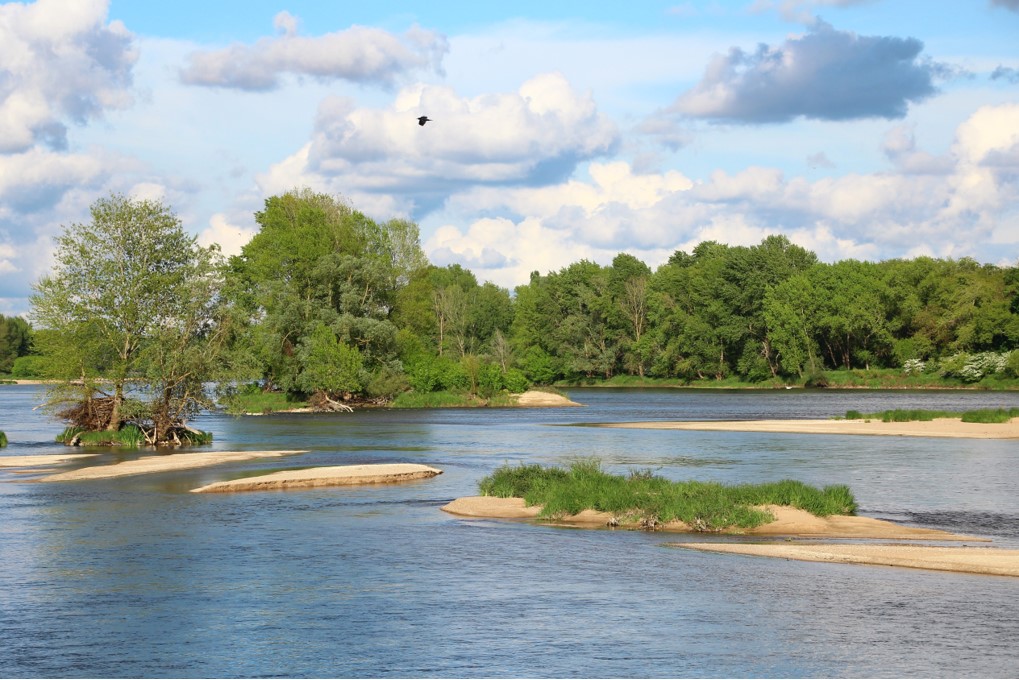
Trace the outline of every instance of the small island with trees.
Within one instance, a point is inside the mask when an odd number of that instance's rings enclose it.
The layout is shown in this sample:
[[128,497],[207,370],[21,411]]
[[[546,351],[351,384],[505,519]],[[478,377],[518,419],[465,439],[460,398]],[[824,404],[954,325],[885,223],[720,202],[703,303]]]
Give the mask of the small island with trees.
[[94,202],[89,221],[66,226],[57,240],[53,270],[35,284],[31,321],[0,316],[0,376],[53,381],[48,406],[69,425],[60,438],[68,444],[198,444],[212,437],[187,425],[201,410],[221,406],[239,414],[298,409],[343,411],[359,407],[503,406],[533,386],[842,387],[967,387],[1016,390],[1019,378],[1019,268],[924,257],[909,260],[824,262],[782,236],[770,236],[754,247],[703,242],[690,252],[677,251],[655,271],[632,255],[620,252],[608,266],[583,260],[549,274],[534,273],[511,293],[457,265],[431,265],[421,249],[417,225],[401,218],[377,222],[338,198],[301,188],[268,198],[254,218],[260,230],[236,257],[224,258],[216,247],[201,247],[166,204],[114,194]]

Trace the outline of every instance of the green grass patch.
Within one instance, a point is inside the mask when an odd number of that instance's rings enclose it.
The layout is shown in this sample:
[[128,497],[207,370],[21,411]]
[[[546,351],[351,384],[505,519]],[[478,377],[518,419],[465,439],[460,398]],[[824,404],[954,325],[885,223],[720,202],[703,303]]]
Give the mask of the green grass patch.
[[794,506],[818,516],[855,513],[856,503],[848,487],[840,485],[818,489],[793,480],[753,485],[723,485],[718,483],[692,481],[674,482],[653,474],[649,470],[632,472],[625,477],[604,472],[597,461],[578,461],[567,469],[537,465],[505,466],[478,482],[482,495],[501,497],[522,497],[529,506],[542,505],[541,516],[547,519],[576,514],[586,509],[608,512],[625,521],[639,521],[645,528],[675,520],[681,520],[698,531],[714,532],[732,528],[749,529],[773,521],[772,515],[753,506],[772,504]]
[[846,420],[879,420],[883,422],[922,422],[931,421],[937,418],[960,418],[962,422],[975,423],[1004,423],[1015,417],[1019,417],[1019,408],[978,409],[962,412],[914,409],[893,409],[875,413],[865,414],[855,410],[848,410],[845,416]]
[[120,446],[136,448],[146,443],[144,435],[136,425],[129,424],[116,431],[86,431],[76,427],[68,427],[56,438],[57,442],[68,444],[77,436],[78,443],[83,446]]
[[996,409],[982,409],[967,411],[961,414],[962,422],[975,423],[1006,423],[1011,419],[1019,416],[1019,408],[1000,408]]
[[402,393],[395,398],[389,406],[396,408],[442,408],[473,407],[484,405],[484,402],[477,397],[465,392],[449,391],[442,391],[424,392],[410,391]]
[[243,414],[265,414],[305,407],[309,404],[304,400],[298,399],[282,392],[268,392],[245,390],[224,398],[224,405],[228,412],[236,415]]
[[424,392],[411,391],[398,394],[390,404],[391,408],[465,408],[488,407],[508,407],[516,405],[515,399],[507,392],[503,391],[497,392],[486,399],[470,393],[461,391],[442,391]]

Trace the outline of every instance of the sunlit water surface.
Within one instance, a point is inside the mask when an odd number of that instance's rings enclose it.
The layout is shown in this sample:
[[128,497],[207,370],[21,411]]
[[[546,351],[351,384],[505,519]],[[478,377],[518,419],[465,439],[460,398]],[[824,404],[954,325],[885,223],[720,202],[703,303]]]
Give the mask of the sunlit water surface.
[[[7,677],[427,677],[900,676],[923,677],[1003,677],[1019,673],[1019,579],[864,566],[820,564],[695,552],[663,546],[672,536],[643,532],[568,529],[514,522],[458,519],[438,509],[454,497],[475,494],[478,480],[503,463],[559,464],[594,456],[613,472],[650,468],[667,478],[751,482],[793,478],[817,485],[847,483],[866,515],[991,538],[997,546],[1019,548],[1019,445],[1014,441],[633,430],[565,426],[612,421],[823,417],[895,407],[953,409],[1019,406],[1019,394],[971,392],[572,390],[569,395],[587,406],[575,409],[393,411],[237,418],[209,413],[197,425],[216,434],[215,450],[309,449],[304,456],[105,481],[41,484],[21,472],[0,472],[0,676]],[[189,494],[189,489],[217,480],[290,467],[385,462],[425,463],[445,470],[439,477],[407,485],[233,494]],[[51,440],[61,425],[35,409],[43,393],[30,386],[0,387],[0,425],[11,441],[1,456],[67,452]]]

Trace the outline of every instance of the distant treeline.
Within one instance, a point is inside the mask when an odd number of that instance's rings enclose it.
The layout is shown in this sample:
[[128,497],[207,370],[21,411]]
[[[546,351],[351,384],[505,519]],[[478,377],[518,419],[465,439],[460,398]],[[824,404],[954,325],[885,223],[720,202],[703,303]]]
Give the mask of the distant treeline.
[[[387,399],[405,391],[465,391],[484,396],[505,389],[518,392],[531,384],[635,376],[693,382],[737,378],[749,382],[778,381],[803,383],[827,369],[883,367],[937,373],[967,382],[996,371],[1015,378],[1019,363],[1019,270],[972,261],[921,257],[909,260],[819,262],[815,254],[777,235],[749,247],[703,242],[690,253],[678,251],[654,271],[634,256],[622,252],[607,266],[581,260],[553,273],[532,273],[529,282],[511,291],[478,280],[460,265],[430,265],[420,248],[417,225],[403,220],[377,222],[333,197],[302,190],[271,197],[256,217],[260,232],[224,266],[215,323],[231,325],[223,358],[236,380],[257,380],[262,388],[306,397]],[[23,321],[0,318],[0,370],[36,371],[31,352],[31,335]]]

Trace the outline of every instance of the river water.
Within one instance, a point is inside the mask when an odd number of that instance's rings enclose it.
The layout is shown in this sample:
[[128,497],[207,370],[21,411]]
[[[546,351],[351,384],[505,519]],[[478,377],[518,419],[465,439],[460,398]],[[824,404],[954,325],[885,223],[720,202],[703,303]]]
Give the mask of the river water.
[[[477,481],[503,463],[559,464],[595,456],[613,473],[650,468],[667,478],[749,482],[794,478],[818,485],[846,482],[856,494],[861,514],[988,537],[999,547],[1019,548],[1019,447],[1015,441],[603,429],[568,425],[616,421],[824,417],[892,408],[965,409],[1019,405],[1019,393],[964,392],[616,390],[569,390],[584,408],[373,411],[325,415],[300,414],[237,418],[211,412],[196,424],[215,433],[214,450],[309,449],[304,456],[102,481],[37,484],[26,474],[0,470],[0,677],[837,677],[1013,677],[1019,674],[1019,579],[870,566],[821,564],[688,551],[663,545],[676,536],[621,530],[578,530],[507,521],[457,519],[438,509],[454,497],[476,494]],[[217,480],[288,467],[388,462],[426,463],[445,471],[437,478],[396,486],[224,494],[189,494],[188,490]],[[0,426],[11,442],[1,455],[64,453],[51,439],[62,426],[35,409],[43,394],[33,386],[0,386]]]

